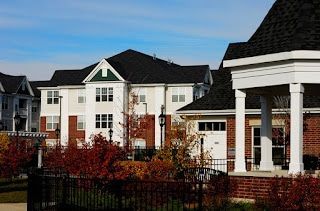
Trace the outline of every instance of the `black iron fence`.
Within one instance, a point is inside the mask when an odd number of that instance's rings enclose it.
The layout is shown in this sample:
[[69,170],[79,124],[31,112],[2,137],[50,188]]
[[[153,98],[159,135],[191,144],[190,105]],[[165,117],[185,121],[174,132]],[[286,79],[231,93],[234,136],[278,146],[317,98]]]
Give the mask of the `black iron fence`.
[[[81,177],[74,177],[64,174],[53,174],[49,172],[38,172],[31,172],[29,176],[28,195],[28,211],[57,210],[90,210],[94,211],[103,210],[202,210],[206,209],[209,210],[219,206],[225,206],[222,204],[227,202],[228,196],[229,185],[227,176],[223,174],[216,174],[210,178],[212,180],[205,182],[201,181],[147,181],[125,180],[106,180]],[[218,185],[222,187],[215,187]]]

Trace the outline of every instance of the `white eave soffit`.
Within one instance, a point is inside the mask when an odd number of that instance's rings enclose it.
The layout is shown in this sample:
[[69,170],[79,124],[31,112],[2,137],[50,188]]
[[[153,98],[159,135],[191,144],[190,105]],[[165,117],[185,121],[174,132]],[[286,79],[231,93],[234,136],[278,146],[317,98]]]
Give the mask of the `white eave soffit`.
[[320,60],[320,51],[302,50],[297,50],[295,51],[285,52],[270,54],[251,57],[237,59],[229,60],[224,60],[223,62],[223,66],[224,68],[228,68],[242,66],[258,64],[264,63],[275,62],[290,60]]
[[109,68],[115,76],[123,82],[124,81],[125,81],[115,69],[108,63],[106,59],[102,59],[97,65],[91,72],[82,82],[82,83],[86,83],[90,82],[90,81],[96,74],[101,68],[102,65],[104,65],[108,66],[108,70]]

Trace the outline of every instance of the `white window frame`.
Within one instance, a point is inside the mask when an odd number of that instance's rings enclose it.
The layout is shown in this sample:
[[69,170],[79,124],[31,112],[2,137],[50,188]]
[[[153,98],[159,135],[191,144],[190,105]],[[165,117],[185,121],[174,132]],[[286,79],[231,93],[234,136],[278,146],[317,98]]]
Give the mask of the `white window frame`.
[[[227,130],[227,123],[224,121],[199,121],[198,124],[198,131],[201,132],[226,132]],[[200,124],[205,124],[205,129],[203,130],[201,129],[200,131]]]
[[96,88],[96,102],[113,102],[113,91],[114,91],[113,87],[103,87],[101,88]]
[[[48,90],[47,93],[47,104],[59,104],[59,91],[55,90]],[[52,100],[51,101],[51,102],[48,101]],[[49,94],[50,93],[52,94]]]
[[172,90],[172,102],[185,102],[186,100],[186,88],[184,87],[173,87]]
[[95,128],[98,129],[102,129],[113,128],[113,114],[96,114],[95,124]]
[[146,89],[144,88],[140,88],[138,94],[138,102],[141,103],[146,103]]
[[106,77],[109,75],[107,74],[109,69],[104,69],[106,68],[102,69],[101,70],[102,77]]
[[[261,126],[253,126],[252,129],[252,158],[254,159],[255,163],[255,164],[260,165],[260,161],[256,161],[255,156],[255,148],[260,148],[260,155],[261,153]],[[260,130],[260,145],[255,145],[254,140],[255,137],[258,137],[254,135],[254,129],[255,129],[259,128]],[[279,148],[283,149],[283,155],[285,155],[285,146],[284,144],[280,146],[281,145],[273,145],[273,142],[272,144],[272,149]],[[283,129],[283,133],[284,137],[282,138],[285,138],[285,128],[284,126],[274,125],[273,124],[272,129],[278,128],[282,128]],[[273,153],[272,153],[273,155],[275,154]],[[275,164],[274,164],[275,166],[277,165]]]
[[85,130],[86,126],[85,121],[85,116],[83,115],[78,115],[77,118],[77,130]]
[[78,92],[78,103],[81,104],[85,103],[86,101],[86,96],[85,89],[79,89]]
[[[46,130],[49,131],[53,131],[58,128],[59,122],[59,116],[46,116]],[[52,126],[50,127],[49,128],[49,123]]]

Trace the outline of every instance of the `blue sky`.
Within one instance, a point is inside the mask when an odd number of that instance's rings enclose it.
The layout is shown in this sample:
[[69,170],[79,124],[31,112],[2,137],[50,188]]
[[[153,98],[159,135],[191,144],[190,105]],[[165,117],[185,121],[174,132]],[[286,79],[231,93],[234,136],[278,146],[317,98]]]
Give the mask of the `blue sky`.
[[27,75],[30,80],[49,80],[55,69],[64,69],[81,68],[130,48],[152,55],[154,53],[160,58],[172,60],[176,63],[184,65],[201,64],[209,64],[212,69],[217,67],[220,63],[228,43],[248,40],[273,4],[274,0],[165,0],[159,1],[143,0],[34,0],[2,0],[0,4],[0,72],[16,75],[21,74]]

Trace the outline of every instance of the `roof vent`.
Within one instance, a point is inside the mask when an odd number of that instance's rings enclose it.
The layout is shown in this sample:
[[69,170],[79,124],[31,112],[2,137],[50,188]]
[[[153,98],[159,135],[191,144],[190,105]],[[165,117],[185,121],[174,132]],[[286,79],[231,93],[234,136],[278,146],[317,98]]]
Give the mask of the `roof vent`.
[[156,60],[156,55],[157,54],[153,53],[153,60]]

